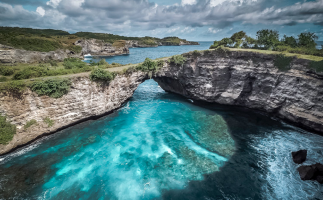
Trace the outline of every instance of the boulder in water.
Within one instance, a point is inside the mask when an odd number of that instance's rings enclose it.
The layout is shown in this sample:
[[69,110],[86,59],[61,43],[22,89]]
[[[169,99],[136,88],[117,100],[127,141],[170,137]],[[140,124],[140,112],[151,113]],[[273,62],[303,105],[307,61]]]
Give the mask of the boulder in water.
[[321,185],[323,182],[323,165],[319,163],[315,163],[317,164],[306,166],[301,166],[297,169],[299,173],[302,180],[315,180],[319,182]]
[[307,155],[307,150],[299,150],[301,151],[293,152],[292,153],[293,161],[298,164],[299,164],[303,163],[306,159]]

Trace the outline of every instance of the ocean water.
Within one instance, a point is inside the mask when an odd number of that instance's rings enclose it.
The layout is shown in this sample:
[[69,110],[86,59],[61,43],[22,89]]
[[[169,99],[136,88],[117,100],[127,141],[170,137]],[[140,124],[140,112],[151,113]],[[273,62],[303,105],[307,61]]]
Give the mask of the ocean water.
[[[164,46],[148,48],[129,48],[130,54],[126,55],[113,56],[109,57],[104,57],[104,58],[107,62],[111,64],[111,63],[130,64],[130,63],[134,64],[142,62],[147,58],[155,59],[165,57],[181,54],[191,51],[198,50],[204,50],[209,49],[209,48],[213,43],[213,41],[199,41],[200,45],[175,46]],[[101,59],[95,58],[86,58],[84,61],[89,63],[91,59],[92,60],[96,62],[103,58],[99,58]],[[321,45],[323,45],[323,41],[317,41],[317,48],[321,50]]]
[[122,200],[153,199],[291,199],[323,199],[323,187],[316,182],[310,181],[301,181],[296,170],[298,166],[292,162],[291,151],[302,149],[308,149],[308,159],[305,164],[323,162],[323,137],[307,132],[261,114],[242,108],[195,102],[175,94],[164,92],[154,80],[147,80],[138,87],[133,96],[122,108],[112,114],[94,121],[88,121],[59,132],[18,151],[0,158],[0,199],[118,199]]
[[[209,49],[209,47],[214,43],[210,41],[208,42],[203,41],[205,42],[200,42],[199,41],[200,45],[196,45],[174,46],[165,46],[146,48],[129,48],[130,54],[126,55],[113,56],[109,57],[104,57],[108,63],[112,63],[129,64],[131,63],[134,64],[142,62],[147,58],[155,59],[165,57],[167,57],[192,51],[197,50],[204,50]],[[84,60],[89,63],[92,58],[91,58]],[[97,62],[101,59],[92,59]]]

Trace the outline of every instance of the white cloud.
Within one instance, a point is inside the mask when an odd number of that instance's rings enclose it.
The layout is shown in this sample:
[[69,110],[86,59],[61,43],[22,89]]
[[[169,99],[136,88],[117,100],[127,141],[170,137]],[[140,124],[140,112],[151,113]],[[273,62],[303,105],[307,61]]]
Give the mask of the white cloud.
[[181,33],[190,33],[194,31],[195,31],[195,29],[190,27],[185,27],[182,31],[181,29]]
[[45,10],[41,7],[37,7],[36,12],[42,16],[46,15],[45,14]]
[[46,3],[46,4],[53,7],[54,8],[56,8],[59,4],[61,1],[62,0],[51,0]]
[[181,4],[184,5],[192,5],[197,3],[197,1],[195,0],[182,0]]
[[219,29],[209,28],[208,31],[210,33],[215,34],[221,31],[223,29]]

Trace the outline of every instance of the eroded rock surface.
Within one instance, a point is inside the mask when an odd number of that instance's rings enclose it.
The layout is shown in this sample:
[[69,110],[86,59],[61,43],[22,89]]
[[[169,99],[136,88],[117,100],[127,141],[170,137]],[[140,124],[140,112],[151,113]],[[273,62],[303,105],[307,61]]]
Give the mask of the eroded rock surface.
[[11,47],[2,45],[0,43],[0,64],[4,64],[25,63],[31,63],[42,62],[46,62],[50,60],[63,61],[65,58],[70,57],[80,57],[81,55],[76,53],[69,50],[64,50],[62,49],[54,51],[47,52],[29,51],[19,49],[15,49]]
[[[131,97],[138,86],[141,83],[147,78],[147,74],[142,72],[135,72],[128,76],[122,75],[123,76],[118,75],[109,85],[99,85],[89,80],[88,76],[84,77],[73,78],[72,82],[72,86],[68,94],[58,99],[51,98],[47,96],[39,96],[35,93],[27,89],[19,98],[10,95],[0,94],[0,114],[7,115],[8,120],[17,126],[17,133],[9,144],[5,145],[0,145],[0,155],[5,153],[17,147],[32,141],[43,134],[48,134],[56,131],[63,127],[68,126],[79,121],[93,117],[102,115],[118,108]],[[25,131],[23,127],[26,123],[34,118],[37,122],[37,125],[32,126]],[[54,121],[54,125],[50,127],[42,121],[47,117]]]
[[104,41],[93,39],[87,39],[85,40],[80,40],[75,42],[75,45],[81,46],[82,48],[82,55],[89,54],[90,54],[93,56],[112,56],[125,54],[129,54],[129,50],[127,46],[119,47],[113,46],[112,44],[103,42]]
[[267,112],[294,123],[299,126],[323,133],[323,78],[322,74],[318,74],[311,71],[306,68],[309,64],[308,60],[298,59],[294,58],[290,65],[291,69],[286,72],[279,71],[274,65],[275,55],[261,54],[252,52],[232,51],[227,52],[207,51],[202,54],[204,55],[194,56],[193,54],[187,55],[188,59],[183,66],[176,65],[171,63],[162,68],[155,78],[154,78],[164,90],[180,94],[188,98],[198,100],[229,105],[236,105]]

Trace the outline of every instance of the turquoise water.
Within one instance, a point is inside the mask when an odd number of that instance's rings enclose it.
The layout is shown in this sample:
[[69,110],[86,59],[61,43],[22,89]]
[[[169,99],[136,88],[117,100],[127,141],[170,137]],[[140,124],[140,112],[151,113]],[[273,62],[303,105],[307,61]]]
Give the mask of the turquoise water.
[[292,162],[290,152],[304,148],[309,150],[307,164],[323,161],[323,138],[246,109],[195,102],[177,95],[165,92],[152,80],[148,80],[139,86],[131,100],[120,109],[112,114],[97,120],[87,122],[68,128],[16,152],[0,158],[0,199],[121,199],[267,199],[323,199],[323,187],[317,183],[301,181],[296,171],[297,165]]
[[[111,64],[112,63],[128,64],[130,63],[134,64],[142,62],[148,57],[149,58],[154,59],[163,57],[167,57],[192,51],[197,50],[204,50],[209,49],[209,47],[214,43],[212,42],[207,42],[203,41],[205,42],[200,42],[199,41],[200,45],[196,45],[174,46],[164,46],[148,48],[129,48],[130,54],[126,55],[115,56],[109,57],[105,57],[106,61]],[[90,62],[91,59],[87,59],[86,62]],[[98,61],[100,59],[93,59],[94,61]]]

